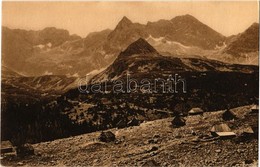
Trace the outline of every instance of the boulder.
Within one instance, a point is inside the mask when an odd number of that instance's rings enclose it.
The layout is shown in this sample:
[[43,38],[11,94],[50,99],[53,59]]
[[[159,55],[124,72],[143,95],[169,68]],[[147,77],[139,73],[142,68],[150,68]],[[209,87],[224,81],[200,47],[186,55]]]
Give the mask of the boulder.
[[186,125],[185,121],[186,122],[184,118],[180,116],[177,116],[173,118],[172,122],[171,122],[173,127],[178,127],[185,126]]
[[161,166],[154,160],[149,160],[145,162],[142,166],[145,167],[156,167]]
[[246,159],[245,162],[245,164],[251,164],[255,161],[251,159],[250,159]]
[[230,120],[237,119],[236,115],[231,111],[229,109],[225,111],[222,115],[222,119],[226,121]]
[[108,132],[101,132],[100,137],[99,135],[99,140],[103,142],[110,142],[115,141],[116,137],[115,139],[115,134],[114,134],[110,131],[106,131]]

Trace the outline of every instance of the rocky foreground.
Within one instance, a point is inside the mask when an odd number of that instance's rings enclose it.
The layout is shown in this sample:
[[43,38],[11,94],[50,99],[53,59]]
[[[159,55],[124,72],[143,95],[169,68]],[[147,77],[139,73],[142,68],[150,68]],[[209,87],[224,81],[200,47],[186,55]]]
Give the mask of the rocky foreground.
[[[252,105],[231,109],[239,119],[228,121],[223,121],[222,117],[223,111],[207,112],[202,115],[189,116],[185,117],[186,121],[186,125],[178,128],[173,128],[171,125],[172,118],[163,119],[149,122],[145,122],[138,126],[130,127],[122,129],[110,129],[116,136],[116,141],[105,143],[98,140],[99,136],[101,132],[96,132],[53,141],[34,144],[35,155],[21,158],[14,155],[4,155],[0,163],[5,166],[15,166],[19,165],[32,166],[95,166],[141,166],[145,165],[152,166],[233,166],[257,166],[258,162],[258,139],[254,138],[246,138],[249,140],[241,140],[240,135],[244,130],[250,126],[258,126],[258,114],[250,114]],[[223,140],[215,137],[211,137],[210,130],[213,125],[224,122],[238,135],[235,138]]]

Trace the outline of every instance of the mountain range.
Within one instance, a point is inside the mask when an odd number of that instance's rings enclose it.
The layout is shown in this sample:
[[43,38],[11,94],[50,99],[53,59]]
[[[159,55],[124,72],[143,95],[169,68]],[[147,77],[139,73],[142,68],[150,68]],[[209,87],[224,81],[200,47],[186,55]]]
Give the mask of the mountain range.
[[3,65],[14,71],[18,71],[22,74],[28,76],[51,75],[84,76],[90,72],[103,69],[108,66],[116,59],[120,52],[127,48],[133,42],[140,38],[147,40],[158,52],[165,56],[172,57],[188,57],[204,59],[212,59],[234,64],[258,64],[257,58],[259,51],[258,44],[259,28],[259,24],[255,23],[242,33],[231,37],[226,37],[217,32],[197,19],[190,15],[176,16],[170,20],[161,20],[154,22],[149,22],[145,24],[134,23],[126,17],[123,17],[113,31],[108,29],[98,32],[91,33],[84,38],[75,35],[70,35],[67,30],[59,29],[52,27],[37,31],[29,31],[17,29],[10,29],[3,26],[2,33],[2,61]]
[[[258,67],[253,65],[247,65],[229,64],[214,60],[182,57],[183,58],[164,56],[143,38],[140,38],[131,44],[119,54],[112,64],[91,79],[89,83],[84,86],[93,88],[95,84],[106,86],[105,90],[101,88],[101,91],[96,92],[82,92],[77,88],[71,89],[58,98],[58,103],[56,107],[60,113],[69,117],[73,125],[70,130],[73,135],[77,135],[83,133],[117,127],[126,127],[128,122],[134,119],[141,121],[149,121],[168,117],[175,112],[186,115],[188,111],[194,107],[202,108],[205,111],[214,111],[222,109],[254,103],[258,95]],[[176,74],[185,80],[187,88],[187,92],[182,91],[183,86],[177,83],[177,93],[165,92],[162,82],[156,83],[154,81],[168,80],[169,76]],[[145,93],[141,87],[149,80],[149,90]],[[127,74],[138,84],[130,84],[127,80]],[[128,92],[127,83],[132,87],[133,85],[137,90]],[[120,90],[116,92],[115,85],[119,84]]]
[[[92,78],[84,86],[89,87],[96,83],[100,83],[102,86],[106,82],[107,91],[85,93],[79,91],[78,84],[79,77],[60,75],[25,76],[12,70],[7,67],[2,68],[4,77],[2,77],[1,101],[2,107],[1,117],[3,118],[1,124],[3,128],[1,132],[2,139],[11,141],[19,144],[19,142],[36,142],[45,141],[116,127],[125,127],[129,125],[128,123],[135,119],[139,121],[149,121],[169,117],[175,112],[181,113],[187,115],[187,112],[194,107],[199,107],[206,111],[212,111],[254,103],[258,97],[258,67],[253,65],[246,65],[230,64],[219,61],[202,58],[186,57],[178,57],[166,56],[156,49],[142,37],[133,42],[117,55],[113,63],[102,71],[98,71],[92,72]],[[123,92],[111,92],[115,79],[124,82],[128,73],[130,73],[132,78],[138,81],[145,79],[152,81],[159,79],[167,79],[169,75],[179,74],[187,82],[187,92],[176,90],[180,93],[162,93],[161,84],[150,84],[158,90],[154,93],[144,93],[139,91],[127,93]],[[99,34],[94,33],[90,36],[98,36]]]
[[92,78],[90,82],[92,83],[111,82],[115,80],[126,78],[127,75],[130,74],[136,79],[144,79],[142,78],[150,79],[161,78],[165,75],[175,74],[187,72],[207,72],[211,71],[218,72],[229,72],[252,73],[257,71],[257,67],[253,66],[233,64],[229,64],[214,60],[207,59],[191,58],[183,58],[164,56],[151,46],[147,41],[141,38],[131,44],[122,52],[118,56],[114,62],[106,69]]

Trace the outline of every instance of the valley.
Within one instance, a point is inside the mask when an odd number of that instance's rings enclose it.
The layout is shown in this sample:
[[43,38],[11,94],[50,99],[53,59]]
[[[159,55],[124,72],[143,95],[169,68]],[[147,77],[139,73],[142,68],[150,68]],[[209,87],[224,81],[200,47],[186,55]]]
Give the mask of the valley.
[[[45,96],[29,91],[19,91],[22,87],[7,89],[3,86],[2,100],[5,107],[2,112],[3,120],[2,140],[10,139],[13,143],[26,142],[37,142],[50,140],[118,127],[126,127],[131,120],[136,119],[141,122],[148,121],[170,117],[177,113],[181,113],[186,115],[191,108],[198,107],[206,111],[222,110],[235,107],[257,103],[258,99],[258,67],[250,65],[242,65],[226,64],[221,62],[210,60],[211,61],[191,58],[171,58],[160,55],[149,43],[142,39],[140,39],[133,43],[124,51],[117,58],[106,70],[92,77],[89,81],[88,87],[96,83],[101,84],[106,81],[106,92],[80,92],[77,87],[67,89],[73,80],[58,82],[60,86],[52,84],[54,76],[47,76],[42,78],[28,79],[27,87],[32,80],[43,84],[39,86],[45,93],[47,90],[51,93]],[[128,92],[124,93],[113,92],[113,82],[119,80],[126,85],[127,77],[127,72],[131,73],[131,77],[140,83],[142,79],[152,80],[160,78],[166,80],[171,75],[177,74],[185,79],[187,92],[183,92],[183,86],[178,86],[177,93],[167,92],[165,93],[160,84],[154,85],[157,89],[156,93],[144,93],[141,91]],[[14,94],[3,94],[5,90],[8,92],[16,90]],[[30,86],[30,90],[38,91]],[[52,88],[56,88],[56,95]],[[16,123],[20,126],[11,126]],[[16,83],[22,83],[21,80]],[[65,87],[60,83],[64,83]]]
[[[116,21],[114,28],[93,32],[84,37],[72,34],[68,30],[54,27],[48,27],[37,30],[12,29],[2,25],[1,103],[1,165],[8,166],[256,166],[258,162],[258,148],[259,80],[259,23],[246,24],[243,32],[229,36],[223,35],[190,14],[185,14],[154,21],[149,21],[140,23],[131,21],[128,17],[120,15],[121,19]],[[11,153],[10,148],[2,149],[3,143],[11,145]],[[95,24],[100,27],[98,18]]]

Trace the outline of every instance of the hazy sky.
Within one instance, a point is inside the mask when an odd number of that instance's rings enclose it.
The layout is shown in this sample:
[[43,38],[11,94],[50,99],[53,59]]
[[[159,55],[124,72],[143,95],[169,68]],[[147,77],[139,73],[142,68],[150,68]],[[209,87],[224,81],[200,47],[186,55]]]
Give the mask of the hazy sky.
[[246,2],[201,2],[195,2],[185,1],[183,2],[3,2],[2,9],[2,24],[11,28],[16,28],[38,30],[50,26],[52,26],[69,30],[71,34],[75,33],[83,37],[85,37],[89,32],[98,31],[109,28],[113,29],[121,19],[123,16],[127,16],[131,21],[145,24],[149,21],[156,21],[160,19],[171,19],[174,17],[179,15],[190,14],[217,31],[227,36],[242,32],[254,22],[258,22],[258,1]]

